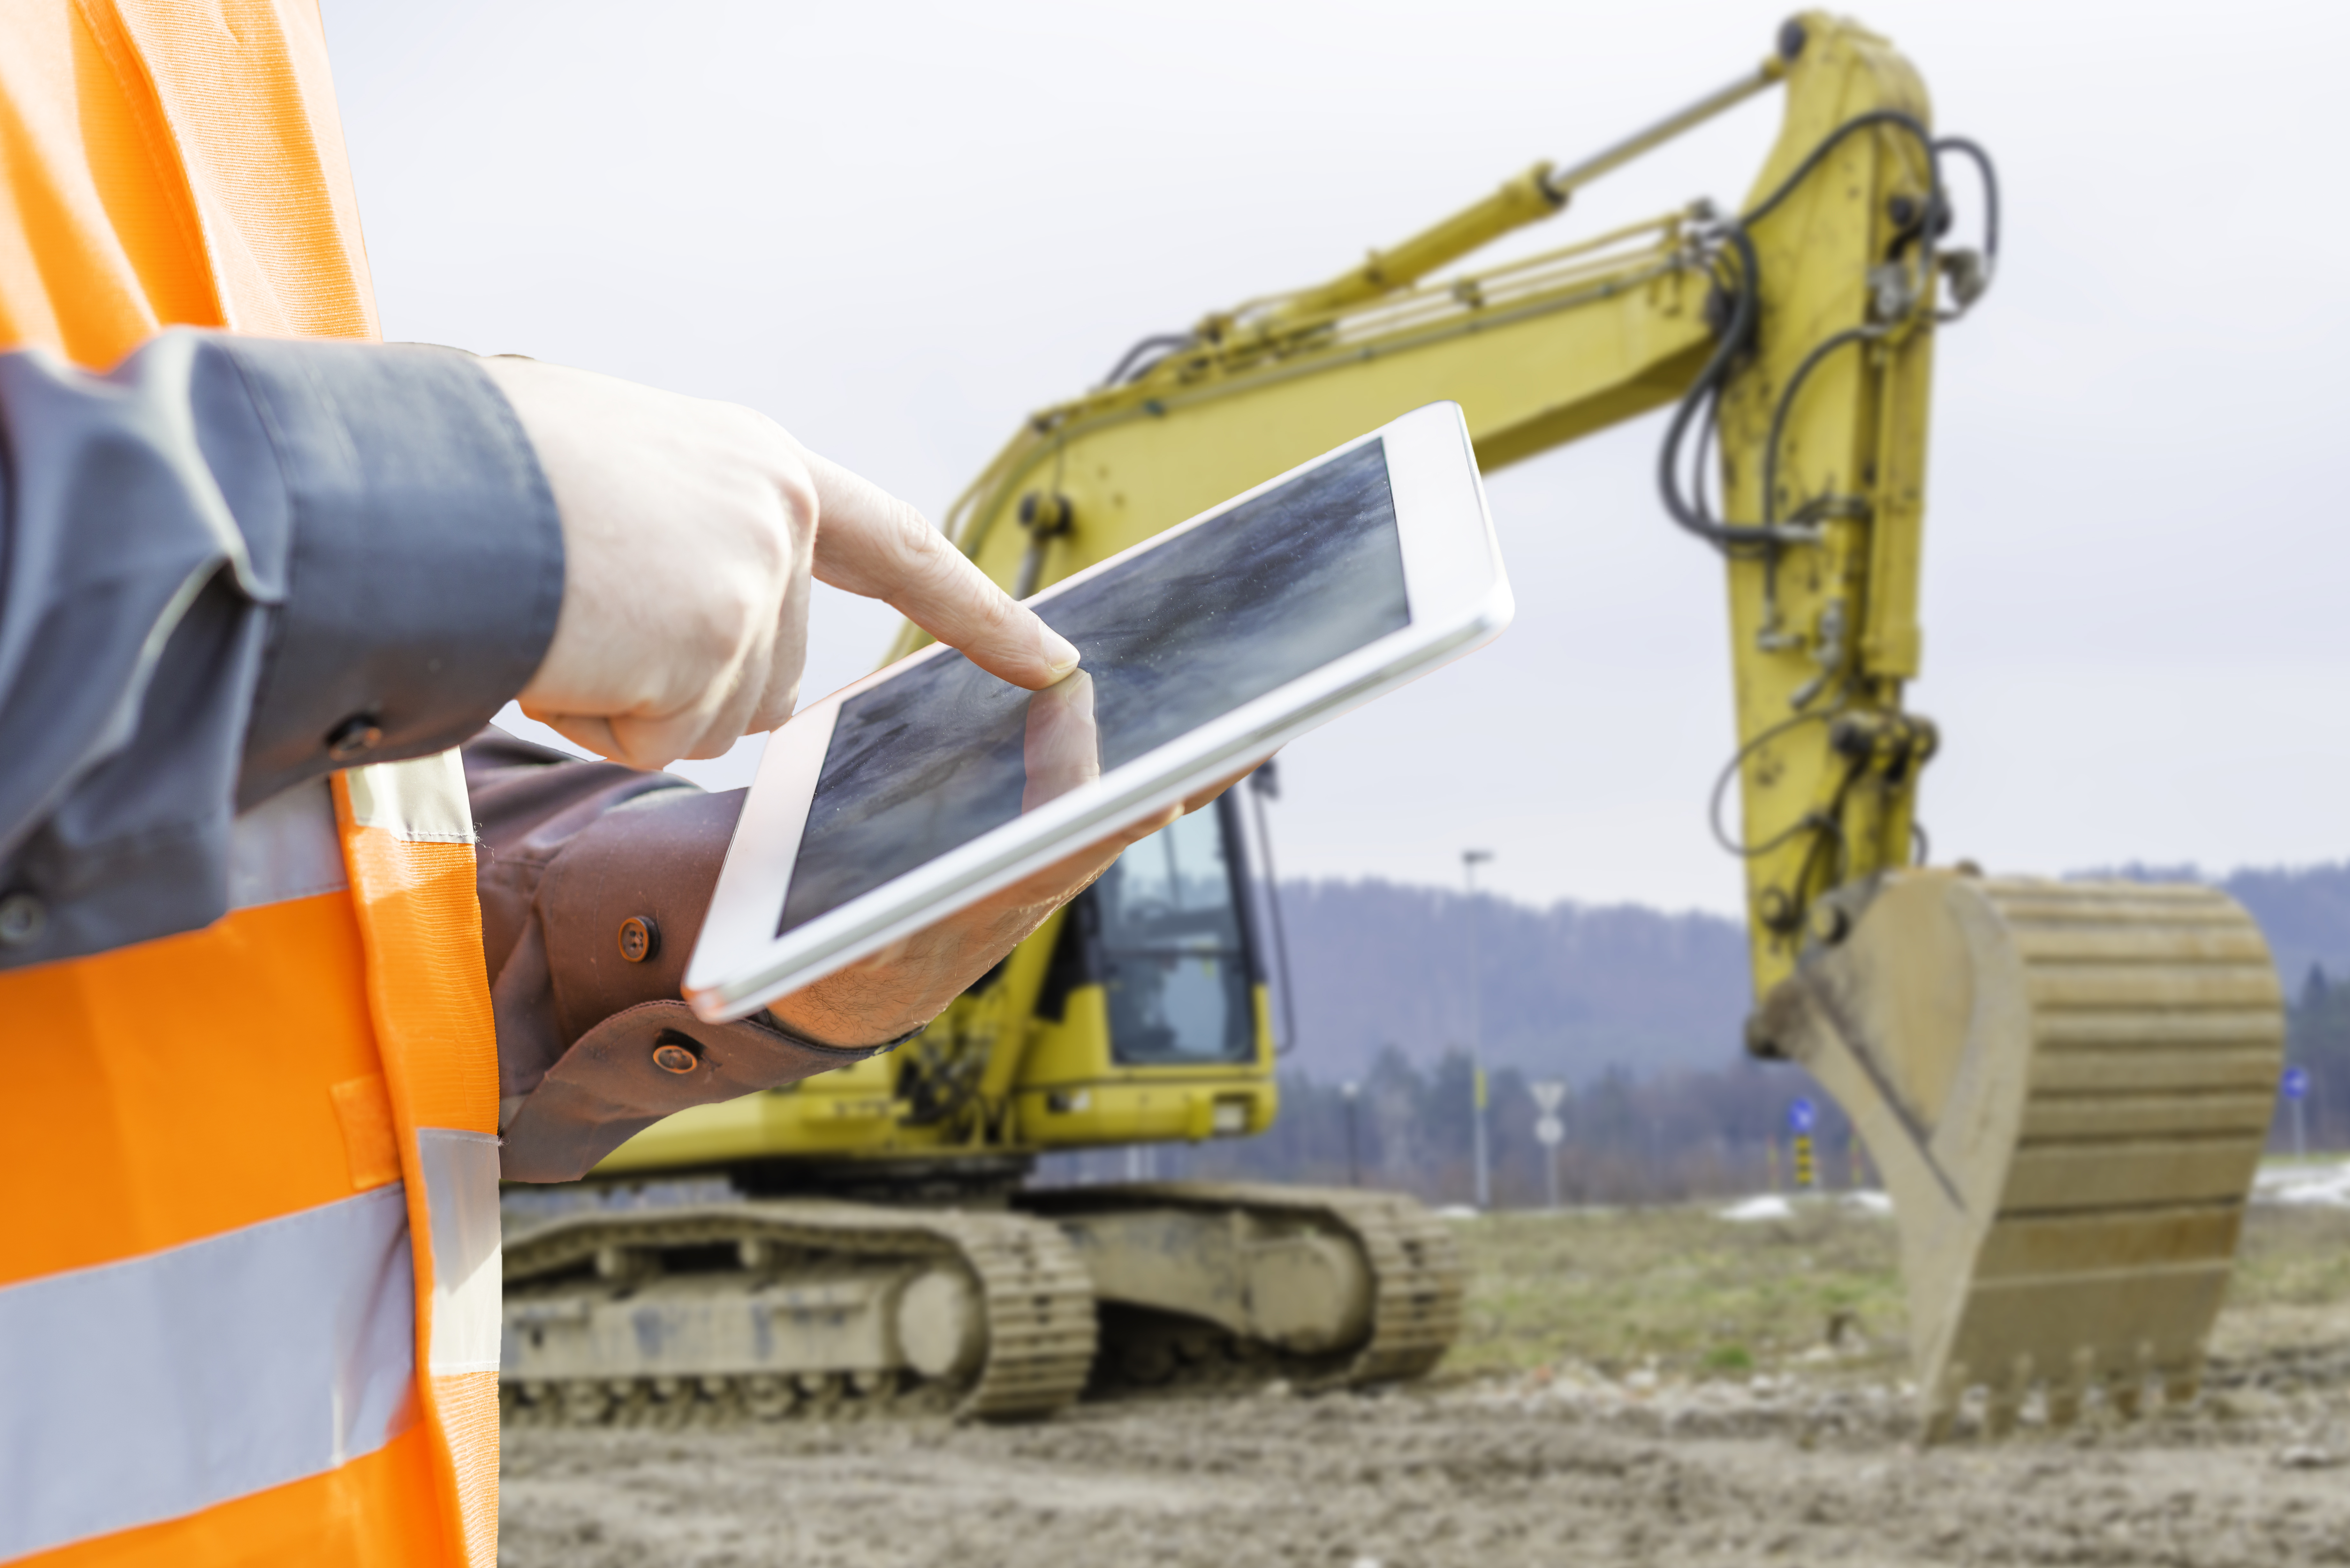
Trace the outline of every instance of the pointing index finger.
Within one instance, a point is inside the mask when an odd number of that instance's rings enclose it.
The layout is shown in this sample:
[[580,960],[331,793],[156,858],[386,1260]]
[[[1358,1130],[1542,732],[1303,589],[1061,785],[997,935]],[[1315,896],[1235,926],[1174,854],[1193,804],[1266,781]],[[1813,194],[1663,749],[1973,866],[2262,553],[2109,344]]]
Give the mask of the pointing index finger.
[[1077,667],[1078,649],[986,577],[911,506],[837,463],[813,453],[804,453],[819,504],[813,576],[833,587],[888,603],[941,641],[962,650],[972,662],[1014,685],[1035,691],[1053,684]]

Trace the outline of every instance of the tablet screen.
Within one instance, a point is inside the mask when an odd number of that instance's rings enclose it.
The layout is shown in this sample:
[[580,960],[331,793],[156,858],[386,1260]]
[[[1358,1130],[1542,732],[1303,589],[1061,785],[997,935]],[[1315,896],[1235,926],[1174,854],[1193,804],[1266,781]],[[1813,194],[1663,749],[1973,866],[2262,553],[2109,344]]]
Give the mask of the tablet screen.
[[788,931],[1149,751],[1409,623],[1400,544],[1382,442],[1371,441],[1034,607],[1082,654],[1079,672],[1037,694],[994,678],[954,651],[937,656],[843,702],[819,774],[776,933]]

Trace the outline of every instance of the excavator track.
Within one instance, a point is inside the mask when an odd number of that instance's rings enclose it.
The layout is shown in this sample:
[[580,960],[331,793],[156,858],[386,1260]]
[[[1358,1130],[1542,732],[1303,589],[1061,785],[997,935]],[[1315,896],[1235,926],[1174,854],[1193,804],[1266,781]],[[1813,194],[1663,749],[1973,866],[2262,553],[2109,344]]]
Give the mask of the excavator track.
[[899,1410],[1001,1420],[1043,1416],[1072,1401],[1084,1386],[1097,1346],[1091,1286],[1085,1270],[1055,1227],[1013,1213],[899,1210],[841,1202],[752,1200],[626,1213],[599,1212],[554,1220],[511,1239],[504,1251],[506,1296],[501,1405],[517,1423],[698,1425],[800,1416],[837,1417]]
[[[1019,1195],[1018,1204],[1061,1225],[1091,1271],[1102,1303],[1103,1342],[1091,1390],[1097,1397],[1277,1376],[1311,1389],[1410,1380],[1430,1372],[1458,1334],[1465,1278],[1456,1242],[1443,1221],[1409,1197],[1381,1192],[1265,1184],[1180,1182],[1036,1190]],[[1338,1266],[1301,1278],[1294,1264],[1320,1256]],[[1179,1265],[1169,1273],[1131,1267],[1137,1262]]]
[[1923,1418],[1929,1436],[1946,1436],[1979,1395],[1982,1429],[1997,1435],[2036,1394],[2051,1424],[2071,1423],[2093,1389],[2118,1414],[2136,1414],[2149,1389],[2175,1402],[2193,1397],[2270,1121],[2283,1040],[2282,994],[2266,944],[2246,912],[2217,889],[2188,885],[1972,878],[1940,872],[1891,876],[1859,911],[1847,941],[1811,957],[1757,1018],[1758,1035],[1807,1064],[1851,1113],[1887,1180],[1900,1224]]

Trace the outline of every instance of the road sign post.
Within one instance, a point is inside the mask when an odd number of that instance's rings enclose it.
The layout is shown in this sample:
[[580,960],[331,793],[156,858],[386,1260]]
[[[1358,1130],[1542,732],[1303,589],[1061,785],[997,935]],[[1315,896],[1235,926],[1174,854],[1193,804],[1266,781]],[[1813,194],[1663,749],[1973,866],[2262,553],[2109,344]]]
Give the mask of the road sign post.
[[1808,1099],[1799,1097],[1790,1103],[1787,1112],[1789,1128],[1793,1135],[1793,1184],[1798,1191],[1810,1190],[1815,1186],[1813,1134],[1816,1120],[1815,1107]]
[[1558,1148],[1564,1138],[1565,1125],[1557,1114],[1566,1097],[1567,1085],[1560,1081],[1536,1082],[1529,1085],[1540,1114],[1535,1126],[1535,1135],[1544,1147],[1548,1208],[1555,1210],[1560,1207],[1558,1160]]
[[2302,1160],[2306,1158],[2305,1107],[2311,1079],[2306,1068],[2296,1065],[2285,1069],[2281,1081],[2281,1092],[2292,1108],[2295,1158]]

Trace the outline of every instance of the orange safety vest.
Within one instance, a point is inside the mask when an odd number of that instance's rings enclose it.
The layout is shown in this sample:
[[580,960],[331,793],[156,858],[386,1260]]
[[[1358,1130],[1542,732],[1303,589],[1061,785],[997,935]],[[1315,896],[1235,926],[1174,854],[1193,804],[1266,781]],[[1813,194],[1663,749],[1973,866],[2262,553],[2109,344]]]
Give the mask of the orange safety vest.
[[[349,771],[241,817],[232,857],[233,913],[205,929],[0,975],[0,1031],[9,1082],[0,1096],[0,1333],[55,1354],[10,1361],[35,1386],[0,1386],[0,1560],[207,1568],[243,1563],[493,1567],[495,1560],[499,1303],[495,1044],[484,971],[472,820],[455,753]],[[44,346],[87,368],[109,368],[165,326],[186,324],[286,336],[375,338],[378,320],[314,0],[14,0],[0,10],[0,348]]]

